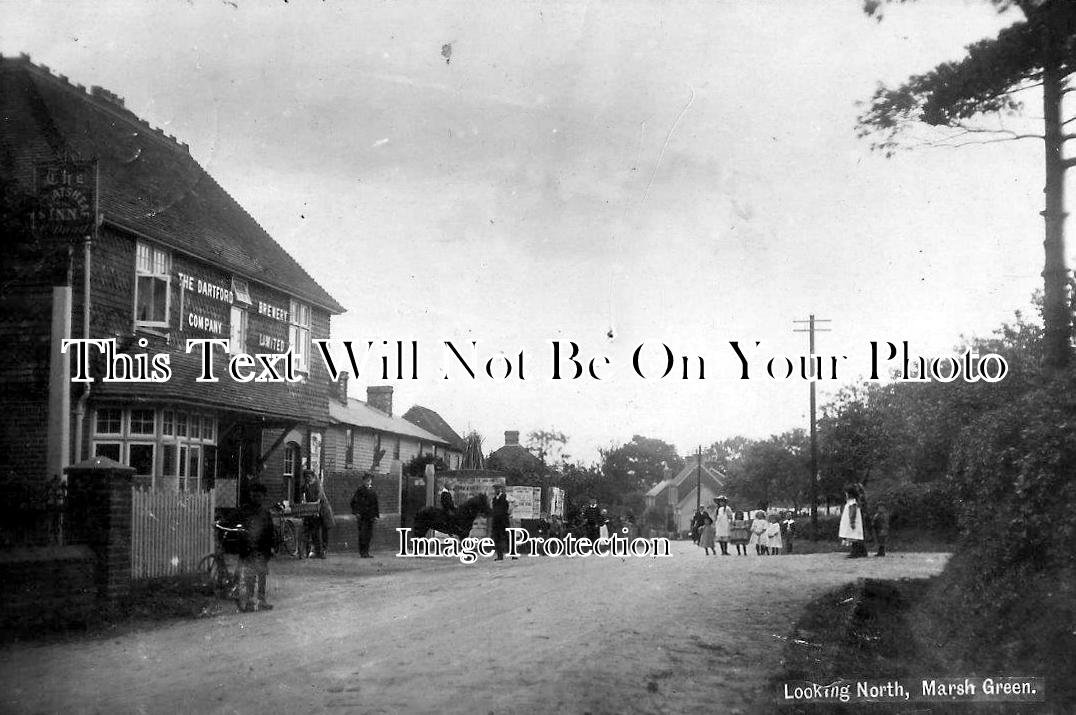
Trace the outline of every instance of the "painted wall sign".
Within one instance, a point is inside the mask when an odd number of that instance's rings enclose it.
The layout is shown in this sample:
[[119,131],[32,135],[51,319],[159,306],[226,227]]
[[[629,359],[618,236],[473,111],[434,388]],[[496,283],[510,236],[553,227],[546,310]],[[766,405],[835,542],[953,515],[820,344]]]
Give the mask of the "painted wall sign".
[[67,159],[38,164],[35,168],[35,183],[40,203],[34,214],[35,227],[48,233],[63,235],[77,235],[88,234],[93,231],[96,218],[97,166],[95,161],[78,161]]
[[288,311],[266,302],[258,300],[258,310],[259,314],[282,322],[288,322]]
[[203,295],[213,299],[229,304],[234,302],[234,295],[230,288],[226,286],[201,279],[182,272],[177,272],[177,276],[182,289],[192,291],[199,295]]
[[187,316],[186,323],[189,327],[200,330],[216,334],[223,334],[223,321],[191,312]]
[[260,333],[258,335],[258,346],[271,349],[275,353],[282,353],[286,352],[288,346],[285,340],[281,338]]

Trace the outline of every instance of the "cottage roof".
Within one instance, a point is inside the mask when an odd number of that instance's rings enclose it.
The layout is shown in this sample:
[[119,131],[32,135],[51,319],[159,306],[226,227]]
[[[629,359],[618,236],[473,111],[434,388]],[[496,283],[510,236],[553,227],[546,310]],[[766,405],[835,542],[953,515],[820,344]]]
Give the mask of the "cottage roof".
[[99,209],[107,223],[296,297],[337,315],[345,309],[334,299],[191,157],[187,146],[150,125],[125,107],[121,98],[96,86],[89,91],[31,62],[25,54],[20,58],[0,57],[0,155],[14,157],[14,174],[27,186],[31,186],[34,164],[68,154],[99,160]]
[[360,400],[349,397],[347,407],[335,400],[330,400],[329,405],[330,421],[339,424],[408,437],[424,442],[445,446],[449,446],[445,440],[403,418],[390,416]]
[[422,428],[427,431],[439,436],[453,448],[461,452],[465,450],[465,442],[441,416],[434,410],[418,405],[414,405],[403,415],[404,419]]
[[683,469],[675,476],[658,483],[647,492],[646,496],[657,498],[662,496],[672,485],[677,485],[678,495],[682,498],[686,489],[695,489],[697,478],[717,495],[724,491],[725,475],[704,465],[700,468],[702,472],[697,475],[698,464],[689,459]]

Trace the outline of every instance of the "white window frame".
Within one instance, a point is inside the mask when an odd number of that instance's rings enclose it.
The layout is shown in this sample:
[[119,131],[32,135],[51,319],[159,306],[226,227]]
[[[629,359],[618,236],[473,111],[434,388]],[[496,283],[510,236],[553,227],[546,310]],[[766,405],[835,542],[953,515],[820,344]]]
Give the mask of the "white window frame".
[[[94,415],[94,436],[122,437],[124,433],[124,424],[125,412],[122,408],[112,407],[95,408]],[[105,411],[114,411],[119,413],[118,427],[116,431],[103,432],[99,430],[101,413]]]
[[296,371],[304,373],[309,372],[309,362],[311,342],[311,306],[292,299],[289,305],[289,312],[288,345],[295,357]]
[[244,309],[241,305],[236,304],[231,306],[230,311],[230,332],[229,345],[231,354],[243,353],[247,351],[249,321],[248,320],[248,311]]
[[148,475],[144,473],[137,473],[138,476],[150,476],[152,480],[156,480],[158,460],[158,445],[156,441],[136,440],[130,440],[125,443],[123,464],[133,468],[131,457],[131,448],[139,446],[147,446],[152,448],[153,452],[151,467]]
[[[157,421],[156,418],[158,410],[151,408],[129,408],[123,410],[124,416],[127,421],[127,434],[134,439],[151,439],[156,437],[158,433]],[[149,432],[135,432],[134,427],[133,412],[137,410],[149,412],[152,414],[152,430]]]
[[118,459],[114,460],[119,463],[123,462],[124,455],[123,442],[118,440],[94,440],[92,446],[92,453],[94,457],[100,456],[98,453],[98,447],[110,447],[115,446],[118,450]]
[[[134,297],[134,305],[133,309],[135,328],[145,328],[166,329],[170,326],[171,276],[171,257],[170,253],[151,244],[140,241],[136,243]],[[165,295],[163,320],[147,320],[139,318],[139,284],[144,277],[162,282],[162,289]]]

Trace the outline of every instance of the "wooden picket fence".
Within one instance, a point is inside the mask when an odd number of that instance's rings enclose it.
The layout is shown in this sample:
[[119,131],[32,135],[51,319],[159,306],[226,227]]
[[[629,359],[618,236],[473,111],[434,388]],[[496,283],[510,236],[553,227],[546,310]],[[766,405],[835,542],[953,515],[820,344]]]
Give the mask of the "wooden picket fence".
[[196,570],[200,561],[215,549],[213,529],[215,503],[214,492],[199,492],[157,491],[134,487],[132,497],[132,580],[138,580],[192,573]]

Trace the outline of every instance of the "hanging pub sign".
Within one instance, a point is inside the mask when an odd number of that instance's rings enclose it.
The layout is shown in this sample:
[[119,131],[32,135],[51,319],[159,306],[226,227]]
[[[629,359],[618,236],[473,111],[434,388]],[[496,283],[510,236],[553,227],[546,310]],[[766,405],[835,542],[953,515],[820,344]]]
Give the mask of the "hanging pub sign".
[[97,194],[98,174],[96,161],[79,161],[67,157],[63,159],[40,163],[35,166],[35,187],[39,204],[34,213],[34,228],[52,235],[87,235],[93,233],[97,212]]

